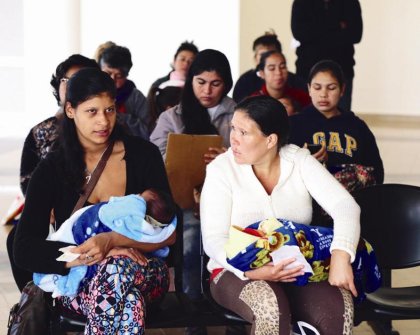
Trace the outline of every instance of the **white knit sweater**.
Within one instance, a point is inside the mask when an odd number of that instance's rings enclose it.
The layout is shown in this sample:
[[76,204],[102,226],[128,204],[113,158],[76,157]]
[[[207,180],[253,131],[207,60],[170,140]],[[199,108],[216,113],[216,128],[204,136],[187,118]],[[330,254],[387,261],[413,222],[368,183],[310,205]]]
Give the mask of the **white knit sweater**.
[[202,233],[205,253],[211,258],[208,265],[209,272],[216,268],[224,268],[234,273],[241,279],[246,279],[241,271],[234,268],[227,263],[224,247],[228,239],[229,228],[232,224],[244,227],[270,217],[286,219],[299,223],[310,224],[312,216],[312,197],[319,203],[334,220],[334,237],[331,249],[340,249],[349,253],[353,262],[360,233],[360,208],[352,197],[344,188],[318,161],[311,156],[308,150],[300,148],[294,145],[285,145],[280,152],[280,179],[269,196],[254,173],[251,165],[243,164],[236,164],[231,149],[217,157],[207,168],[206,178],[201,196],[201,205],[200,212]]

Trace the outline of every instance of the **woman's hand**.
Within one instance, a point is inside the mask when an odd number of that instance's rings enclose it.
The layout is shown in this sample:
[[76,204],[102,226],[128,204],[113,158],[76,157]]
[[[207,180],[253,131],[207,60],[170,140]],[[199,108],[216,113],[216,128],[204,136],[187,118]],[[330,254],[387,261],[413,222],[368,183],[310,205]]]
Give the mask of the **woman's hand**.
[[72,252],[82,254],[79,258],[85,265],[92,265],[97,263],[103,260],[114,246],[112,238],[112,233],[101,233],[90,238],[82,244],[72,249]]
[[[328,153],[326,149],[326,146],[323,144],[321,147],[321,149],[311,155],[320,162],[323,163],[328,161]],[[308,148],[307,143],[305,143],[304,146],[304,148]]]
[[303,270],[304,266],[302,265],[288,269],[284,269],[289,265],[297,260],[294,258],[288,258],[290,259],[285,259],[275,265],[273,263],[269,263],[261,267],[254,270],[246,271],[244,274],[247,278],[255,280],[264,280],[278,282],[292,282],[296,281],[296,277],[304,274]]
[[349,290],[356,298],[358,294],[354,284],[354,280],[353,271],[350,262],[350,256],[346,251],[336,249],[332,251],[329,276],[329,283],[333,286],[344,288]]
[[148,260],[141,252],[136,249],[132,248],[126,248],[116,247],[112,249],[111,249],[106,256],[106,257],[117,256],[126,256],[130,258],[134,261],[144,266],[148,264]]
[[209,163],[217,157],[218,155],[227,151],[227,148],[223,147],[219,148],[213,147],[209,147],[208,151],[205,155],[204,153],[204,160],[205,164],[207,164]]
[[[139,251],[137,249],[131,248],[115,247],[108,252],[105,257],[118,256],[126,256],[130,258],[141,265],[145,266],[148,262],[147,258]],[[89,266],[99,263],[102,259],[94,257],[91,258],[85,254],[81,254],[77,259],[71,262],[67,262],[66,267],[69,268],[76,266],[84,265]]]

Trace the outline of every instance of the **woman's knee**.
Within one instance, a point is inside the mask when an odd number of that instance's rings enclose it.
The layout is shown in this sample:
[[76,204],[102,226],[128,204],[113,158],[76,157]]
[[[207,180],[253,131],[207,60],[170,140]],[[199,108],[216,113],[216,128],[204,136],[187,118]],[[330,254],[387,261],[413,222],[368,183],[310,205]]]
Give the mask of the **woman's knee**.
[[265,334],[288,334],[290,330],[291,314],[286,296],[284,294],[279,285],[272,283],[268,283],[264,281],[250,281],[243,289],[240,294],[239,299],[242,301],[252,310],[254,321],[255,332]]
[[138,276],[142,275],[141,266],[137,263],[128,257],[124,256],[113,256],[106,259],[99,264],[98,270],[95,277],[96,281],[103,281],[105,278],[108,282],[112,281],[114,285],[118,283],[134,283],[138,281]]
[[319,330],[320,334],[327,335],[344,334],[342,335],[352,334],[353,328],[354,311],[353,306],[353,300],[350,292],[339,287],[335,296],[328,296],[329,303],[321,304],[318,309],[314,309],[312,315],[312,324]]

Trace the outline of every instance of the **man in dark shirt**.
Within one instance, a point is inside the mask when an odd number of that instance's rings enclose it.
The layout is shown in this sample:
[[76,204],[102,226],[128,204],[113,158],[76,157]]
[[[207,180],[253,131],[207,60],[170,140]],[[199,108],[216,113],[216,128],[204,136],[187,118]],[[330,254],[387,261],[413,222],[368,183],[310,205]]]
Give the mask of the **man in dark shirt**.
[[343,97],[340,102],[340,106],[345,111],[351,111],[351,105],[352,85],[354,74],[354,44],[359,43],[362,37],[363,27],[360,4],[358,0],[294,0],[292,10],[291,28],[294,38],[300,42],[300,46],[296,50],[297,57],[296,64],[296,75],[306,80],[312,66],[321,60],[328,59],[335,61],[341,66],[346,78],[346,88]]

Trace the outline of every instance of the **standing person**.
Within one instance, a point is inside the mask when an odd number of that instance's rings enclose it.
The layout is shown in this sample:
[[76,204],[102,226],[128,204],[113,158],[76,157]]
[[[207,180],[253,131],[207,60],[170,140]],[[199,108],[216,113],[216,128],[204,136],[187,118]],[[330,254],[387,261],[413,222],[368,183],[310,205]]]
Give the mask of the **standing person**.
[[145,139],[149,139],[150,114],[147,101],[145,97],[141,91],[137,89],[133,81],[127,79],[130,70],[132,66],[131,54],[128,48],[116,45],[104,49],[100,57],[99,64],[102,70],[110,75],[114,81],[117,91],[116,101],[118,116],[117,118],[120,123],[123,124],[132,135],[139,136]]
[[[70,77],[82,68],[90,67],[91,68],[99,68],[97,63],[93,60],[79,54],[74,54],[69,57],[58,65],[51,79],[50,83],[53,89],[53,93],[59,107],[55,115],[48,118],[34,126],[29,132],[24,142],[21,156],[20,169],[20,187],[23,194],[25,196],[32,174],[41,160],[45,158],[52,148],[59,135],[59,124],[63,117],[63,106],[65,98],[67,83]],[[13,243],[16,227],[13,227],[9,233],[7,240],[7,248],[13,276],[16,283],[21,292],[27,282],[32,279],[32,273],[24,270],[16,266],[13,255]]]
[[288,77],[287,63],[285,57],[281,52],[274,50],[263,53],[261,56],[260,62],[258,66],[258,72],[263,81],[262,86],[255,92],[253,92],[252,96],[263,95],[271,96],[286,105],[288,101],[285,100],[289,99],[292,103],[293,107],[293,113],[299,112],[304,107],[305,107],[311,103],[310,97],[306,91],[299,89],[290,87],[287,83]]
[[[168,134],[173,133],[195,134],[196,135],[217,134],[223,136],[224,147],[229,147],[230,122],[232,118],[235,104],[233,100],[226,96],[232,86],[232,79],[230,65],[225,55],[219,51],[211,49],[207,49],[198,53],[189,70],[181,98],[180,104],[164,112],[160,115],[155,128],[151,135],[150,140],[159,147],[161,154],[165,157]],[[184,220],[184,230],[183,234],[184,242],[184,276],[183,281],[185,293],[193,300],[201,298],[200,222],[194,215],[193,208],[183,210]],[[209,152],[204,157],[205,161],[209,162],[227,149],[209,148]],[[205,334],[205,329],[198,329],[187,328],[187,334]]]
[[[233,99],[238,102],[249,96],[254,92],[260,89],[264,83],[264,81],[259,74],[258,66],[260,62],[261,55],[269,51],[274,51],[282,52],[282,46],[275,32],[271,30],[260,36],[254,40],[252,49],[254,54],[254,58],[255,68],[249,70],[242,74],[237,81],[234,87],[233,94]],[[287,82],[289,86],[296,88],[305,89],[305,81],[296,76],[294,73],[288,72]]]
[[344,72],[346,80],[346,91],[341,100],[340,105],[345,112],[351,110],[351,102],[355,63],[354,56],[354,44],[359,43],[362,37],[363,27],[360,4],[358,0],[294,0],[292,10],[291,27],[294,38],[300,42],[300,46],[296,50],[297,57],[296,64],[296,74],[302,78],[306,79],[312,66],[319,61],[326,59],[330,59],[336,61],[342,68]]
[[[311,323],[322,335],[351,334],[353,323],[353,305],[351,295],[358,295],[354,285],[351,263],[354,259],[360,232],[360,208],[351,196],[307,150],[287,143],[289,127],[287,114],[283,105],[275,99],[267,96],[247,98],[236,106],[231,129],[231,148],[208,165],[201,197],[201,223],[204,249],[210,260],[207,267],[212,273],[210,287],[211,293],[216,302],[238,314],[252,324],[251,334],[290,334],[291,318]],[[312,196],[334,217],[334,235],[331,247],[332,254],[328,281],[299,286],[291,284],[303,273],[303,266],[285,268],[296,259],[286,259],[275,265],[269,264],[253,270],[243,272],[227,264],[224,246],[227,242],[231,225],[238,224],[242,227],[269,217],[275,217],[310,225],[312,214]]]
[[189,69],[194,59],[198,52],[197,46],[192,42],[184,41],[177,49],[173,59],[173,63],[171,64],[172,70],[169,74],[163,77],[158,79],[151,85],[151,89],[158,88],[156,87],[165,88],[160,86],[162,83],[170,82],[164,86],[184,86],[185,80]]
[[300,146],[306,144],[320,144],[324,146],[328,154],[326,165],[332,168],[342,164],[358,164],[368,167],[373,167],[373,173],[376,183],[383,183],[384,177],[384,169],[377,144],[374,135],[364,121],[359,118],[352,112],[344,112],[339,106],[340,97],[344,94],[346,89],[344,75],[338,63],[328,60],[318,62],[312,67],[308,79],[308,87],[312,105],[303,110],[300,114],[295,115],[290,118],[291,129],[290,134],[290,142]]
[[97,69],[81,69],[68,81],[64,114],[58,149],[41,161],[33,175],[27,191],[25,207],[18,225],[14,245],[14,254],[17,265],[31,272],[68,274],[69,268],[80,265],[98,265],[98,270],[93,279],[82,286],[75,298],[61,297],[58,302],[62,307],[87,316],[86,334],[144,333],[145,304],[161,297],[166,293],[169,285],[168,269],[164,261],[158,258],[147,258],[142,254],[173,244],[175,240],[175,233],[162,243],[139,243],[113,232],[96,234],[72,251],[81,254],[74,262],[60,262],[55,259],[60,255],[59,249],[70,244],[45,240],[50,228],[50,212],[54,209],[56,230],[69,217],[78,199],[86,179],[94,169],[106,149],[111,146],[112,152],[100,177],[85,205],[108,201],[110,197],[141,193],[148,188],[155,188],[170,192],[162,158],[154,145],[140,138],[124,135],[120,125],[116,124],[115,84],[107,74]]

